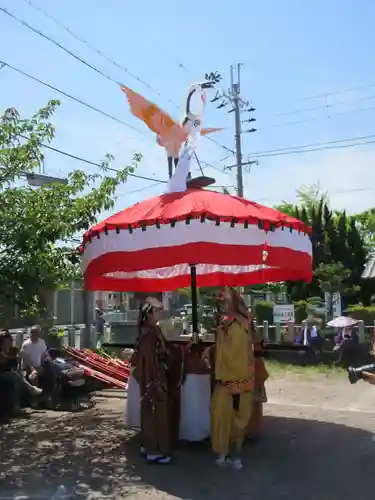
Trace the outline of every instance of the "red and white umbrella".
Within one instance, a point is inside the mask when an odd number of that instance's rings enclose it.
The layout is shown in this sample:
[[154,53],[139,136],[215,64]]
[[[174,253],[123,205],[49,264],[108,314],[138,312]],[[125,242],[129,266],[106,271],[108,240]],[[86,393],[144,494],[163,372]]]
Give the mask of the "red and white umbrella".
[[195,265],[197,287],[222,285],[239,286],[259,283],[295,280],[312,281],[312,248],[309,236],[310,228],[300,221],[275,210],[245,199],[195,187],[184,192],[164,194],[138,203],[112,216],[93,227],[85,234],[81,250],[86,289],[94,290],[158,292],[172,290],[189,286],[191,282],[191,266]]

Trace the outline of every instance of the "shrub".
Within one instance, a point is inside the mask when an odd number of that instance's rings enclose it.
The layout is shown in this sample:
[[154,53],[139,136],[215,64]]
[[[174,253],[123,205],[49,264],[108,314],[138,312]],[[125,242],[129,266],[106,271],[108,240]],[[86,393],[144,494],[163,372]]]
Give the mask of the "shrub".
[[265,320],[269,322],[269,324],[273,324],[273,304],[272,302],[264,301],[260,301],[262,302],[257,302],[254,309],[255,309],[255,313],[257,322],[257,324],[262,324]]
[[356,319],[361,320],[363,321],[365,325],[369,326],[374,324],[375,318],[375,306],[370,306],[366,307],[359,304],[355,304],[357,305],[350,305],[347,310],[348,314],[352,317]]

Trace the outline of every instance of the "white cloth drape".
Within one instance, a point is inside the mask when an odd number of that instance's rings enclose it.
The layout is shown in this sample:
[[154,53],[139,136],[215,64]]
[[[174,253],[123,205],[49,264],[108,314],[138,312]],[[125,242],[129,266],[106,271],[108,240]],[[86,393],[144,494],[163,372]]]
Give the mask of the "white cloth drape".
[[[210,410],[211,386],[210,375],[204,375],[188,374],[184,383],[181,389],[181,406],[180,429],[180,439],[194,442],[204,440],[210,436]],[[138,383],[131,372],[129,379],[125,415],[125,421],[127,426],[138,428],[140,427],[140,392]]]
[[140,392],[139,385],[133,375],[132,371],[131,371],[128,382],[127,398],[126,402],[125,413],[125,422],[127,426],[132,427],[140,428]]
[[211,388],[211,382],[210,375],[206,374],[199,375],[195,374],[188,374],[185,382],[181,390],[181,406],[180,429],[180,439],[193,442],[207,439],[210,435],[210,410]]

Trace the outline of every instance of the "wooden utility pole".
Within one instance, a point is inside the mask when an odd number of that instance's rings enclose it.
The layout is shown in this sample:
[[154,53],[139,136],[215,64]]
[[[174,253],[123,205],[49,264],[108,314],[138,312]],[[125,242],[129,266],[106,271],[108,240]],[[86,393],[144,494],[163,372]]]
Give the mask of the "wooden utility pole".
[[[232,109],[228,112],[234,112],[235,120],[235,133],[236,155],[236,165],[225,168],[230,169],[236,167],[237,171],[237,194],[240,198],[244,196],[243,176],[243,167],[255,163],[250,161],[243,163],[242,160],[242,123],[247,122],[254,122],[256,118],[251,118],[243,122],[241,119],[241,114],[243,111],[252,112],[256,110],[252,106],[248,109],[243,109],[249,106],[249,102],[242,99],[241,94],[241,68],[242,64],[238,63],[237,66],[237,72],[235,66],[230,67],[230,77],[231,82],[228,95],[224,94],[225,97],[229,100],[232,105]],[[255,127],[250,129],[243,132],[245,133],[251,133],[256,131]]]

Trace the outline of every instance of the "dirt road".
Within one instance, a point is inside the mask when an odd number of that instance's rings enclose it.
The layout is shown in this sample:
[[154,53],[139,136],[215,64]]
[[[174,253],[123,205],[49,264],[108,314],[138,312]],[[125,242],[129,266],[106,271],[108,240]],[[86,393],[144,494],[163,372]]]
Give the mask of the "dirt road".
[[269,402],[266,406],[264,437],[258,444],[245,446],[246,468],[239,472],[215,467],[208,443],[196,445],[182,445],[173,464],[164,467],[146,465],[139,456],[137,436],[123,426],[124,398],[120,393],[111,393],[106,397],[99,397],[96,408],[81,414],[67,414],[45,413],[33,414],[30,419],[16,422],[6,429],[2,444],[0,467],[0,499],[11,499],[22,494],[30,498],[48,499],[59,484],[63,484],[77,498],[116,498],[162,500],[179,499],[204,500],[222,499],[281,500],[285,499],[306,500],[340,500],[345,499],[366,500],[373,495],[373,472],[375,465],[375,387],[362,383],[350,386],[345,378],[320,376],[300,380],[293,376],[272,379],[268,385]]

